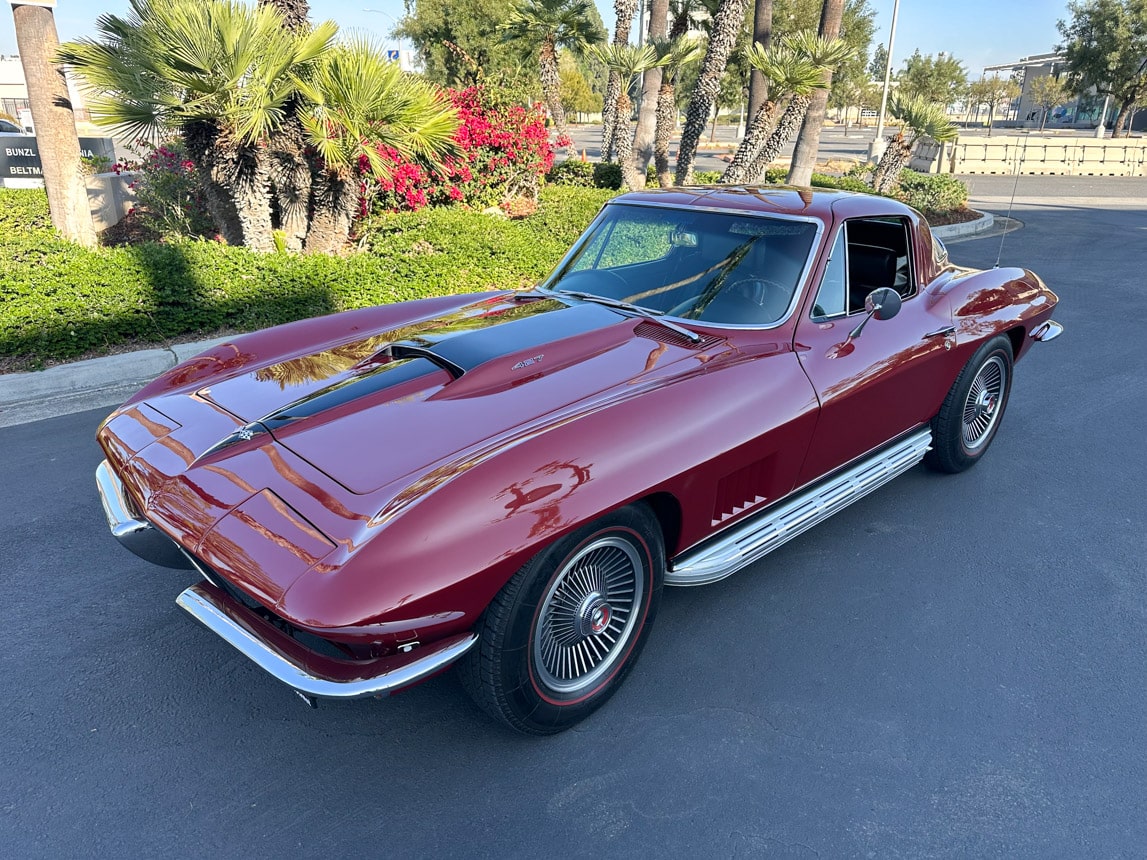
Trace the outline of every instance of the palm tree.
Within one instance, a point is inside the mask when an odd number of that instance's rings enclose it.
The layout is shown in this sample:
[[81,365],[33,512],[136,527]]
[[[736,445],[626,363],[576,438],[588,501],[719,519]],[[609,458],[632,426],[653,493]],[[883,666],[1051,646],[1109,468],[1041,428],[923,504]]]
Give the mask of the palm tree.
[[[280,126],[270,137],[268,146],[272,167],[271,171],[272,191],[277,206],[278,224],[288,250],[297,251],[303,248],[308,227],[309,217],[308,207],[311,194],[311,168],[307,158],[304,134],[298,114],[301,107],[297,95],[285,104],[283,121]],[[306,0],[259,0],[259,5],[275,7],[282,16],[285,25],[296,33],[308,26],[309,4]]]
[[643,178],[638,176],[632,157],[633,135],[631,129],[632,102],[629,96],[629,85],[634,76],[642,74],[647,68],[664,65],[667,58],[659,56],[653,46],[649,45],[640,48],[628,45],[589,46],[587,53],[600,62],[612,73],[617,73],[620,84],[616,101],[617,117],[613,138],[624,183],[628,190],[636,190],[644,186]]
[[676,119],[676,79],[683,68],[700,59],[703,49],[698,41],[685,37],[654,40],[651,44],[658,58],[665,62],[657,102],[654,159],[659,185],[663,187],[671,187],[672,181],[669,166],[669,146]]
[[65,45],[60,54],[101,94],[89,101],[94,122],[115,128],[128,139],[157,138],[174,130],[181,135],[197,168],[210,212],[226,241],[262,250],[274,249],[269,189],[271,164],[266,151],[267,137],[280,125],[287,105],[296,92],[296,75],[304,74],[331,45],[338,28],[330,21],[298,34],[284,27],[279,11],[269,6],[252,8],[218,0],[131,0],[132,12],[125,18],[105,14],[96,21],[103,40],[83,39]]
[[948,118],[944,107],[918,97],[904,98],[893,96],[889,103],[889,113],[903,124],[897,134],[888,139],[888,145],[872,176],[873,190],[881,194],[886,194],[897,184],[900,173],[907,163],[916,142],[922,137],[928,137],[940,143],[956,139],[958,132],[956,127]]
[[438,90],[430,84],[406,74],[368,39],[354,38],[325,53],[307,80],[300,82],[300,91],[313,107],[300,116],[307,140],[321,159],[314,172],[314,200],[324,204],[316,207],[306,237],[306,252],[335,252],[346,243],[359,201],[364,159],[372,175],[385,176],[390,168],[379,153],[380,146],[395,150],[406,159],[422,157],[436,163],[449,151],[458,122],[452,110],[446,110]]
[[[608,76],[606,90],[603,102],[603,132],[601,153],[603,161],[611,161],[617,147],[617,142],[614,136],[618,121],[615,111],[622,78],[612,70]],[[638,0],[614,0],[615,26],[613,45],[620,48],[629,44],[629,36]],[[628,116],[624,121],[628,124]]]
[[787,38],[785,42],[793,51],[806,59],[820,70],[820,76],[814,87],[793,89],[790,101],[749,171],[749,181],[756,180],[779,154],[784,145],[795,136],[803,121],[815,94],[826,90],[830,85],[830,72],[832,67],[848,58],[853,50],[842,39],[825,37],[809,31],[800,31]]
[[720,82],[725,70],[729,56],[742,29],[749,0],[722,0],[713,18],[708,45],[699,75],[691,97],[679,146],[675,181],[678,186],[691,183],[697,148],[711,109],[720,89]]
[[[749,47],[748,56],[750,64],[764,75],[770,85],[769,96],[753,117],[733,160],[720,181],[726,183],[754,182],[797,130],[811,100],[811,93],[827,87],[826,70],[847,57],[852,50],[841,40],[824,38],[809,31],[801,31],[782,40],[780,45],[764,49],[757,43]],[[782,99],[787,96],[790,100],[779,121],[773,126],[776,110]]]
[[95,246],[96,238],[81,161],[81,152],[70,98],[64,76],[55,58],[58,41],[53,9],[48,6],[14,5],[12,11],[20,57],[27,84],[30,105],[33,116],[52,224],[62,235],[82,245]]
[[560,77],[557,50],[562,47],[580,51],[583,45],[598,43],[605,39],[605,33],[588,17],[592,5],[590,0],[521,0],[506,23],[500,27],[506,40],[522,42],[530,46],[540,43],[539,53],[540,75],[543,93],[559,138],[568,138],[565,114],[560,97]]
[[104,14],[96,23],[102,39],[83,39],[64,46],[60,56],[84,76],[98,95],[89,102],[95,122],[118,129],[127,139],[152,138],[175,132],[182,138],[195,165],[212,215],[225,241],[265,251],[275,248],[271,186],[275,161],[269,147],[286,122],[292,104],[306,132],[303,142],[319,154],[307,163],[316,178],[299,210],[308,213],[307,247],[327,250],[349,225],[347,195],[359,185],[349,161],[363,155],[370,170],[385,171],[372,147],[382,142],[403,153],[432,155],[443,148],[455,129],[454,111],[427,87],[407,81],[395,64],[385,63],[379,50],[360,41],[336,47],[337,27],[332,21],[291,31],[271,3],[254,8],[226,0],[131,0],[132,13],[125,18]]

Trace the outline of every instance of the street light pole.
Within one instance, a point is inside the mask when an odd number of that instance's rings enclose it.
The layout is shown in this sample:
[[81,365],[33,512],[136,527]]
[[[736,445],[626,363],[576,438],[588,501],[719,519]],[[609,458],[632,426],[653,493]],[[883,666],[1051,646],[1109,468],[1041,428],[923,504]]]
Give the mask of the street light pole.
[[883,138],[886,110],[892,69],[894,41],[900,0],[894,0],[894,4],[888,44],[885,76],[877,127],[876,136],[870,149],[870,160],[875,160],[883,154],[884,146]]

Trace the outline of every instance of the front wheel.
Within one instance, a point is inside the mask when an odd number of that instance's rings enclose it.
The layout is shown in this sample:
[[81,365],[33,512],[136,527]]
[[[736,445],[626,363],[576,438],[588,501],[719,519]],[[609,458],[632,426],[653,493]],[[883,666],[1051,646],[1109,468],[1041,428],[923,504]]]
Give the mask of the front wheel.
[[955,473],[968,469],[984,455],[997,431],[1008,401],[1011,386],[1013,363],[1011,343],[1006,336],[997,336],[982,345],[965,366],[953,385],[932,424],[933,434],[932,448],[925,457],[925,463],[936,471]]
[[646,506],[633,506],[613,512],[551,544],[520,569],[492,601],[479,625],[480,642],[459,664],[462,683],[476,702],[495,718],[526,734],[551,734],[567,729],[597,709],[614,693],[633,666],[651,628],[662,589],[665,561],[662,535],[656,518]]

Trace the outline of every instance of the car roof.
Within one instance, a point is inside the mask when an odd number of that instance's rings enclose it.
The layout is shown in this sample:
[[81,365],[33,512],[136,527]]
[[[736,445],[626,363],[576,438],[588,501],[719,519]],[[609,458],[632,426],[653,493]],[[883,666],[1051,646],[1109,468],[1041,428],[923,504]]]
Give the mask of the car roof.
[[832,221],[834,210],[838,217],[881,216],[911,216],[915,214],[908,206],[889,198],[840,190],[803,188],[791,186],[760,186],[713,185],[658,188],[624,194],[612,199],[609,203],[636,203],[696,207],[770,214],[777,214],[815,217],[827,223]]

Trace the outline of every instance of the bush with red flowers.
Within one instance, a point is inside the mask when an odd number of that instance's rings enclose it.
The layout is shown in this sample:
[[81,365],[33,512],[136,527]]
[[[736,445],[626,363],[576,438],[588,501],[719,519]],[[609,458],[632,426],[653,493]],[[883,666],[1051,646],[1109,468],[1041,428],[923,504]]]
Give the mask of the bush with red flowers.
[[378,150],[390,167],[390,176],[373,182],[366,189],[376,211],[415,211],[429,205],[465,204],[475,208],[485,208],[515,198],[535,199],[540,180],[553,165],[554,154],[545,124],[544,110],[515,103],[512,94],[505,89],[487,84],[447,92],[458,114],[460,123],[454,139],[458,151],[437,167],[423,160],[406,160],[392,149],[382,147]]
[[172,140],[158,146],[142,139],[137,144],[146,151],[139,162],[118,161],[111,169],[116,173],[135,173],[129,186],[136,194],[137,206],[131,213],[140,223],[162,235],[199,236],[212,236],[217,230],[209,214],[194,164],[188,156],[182,143]]

